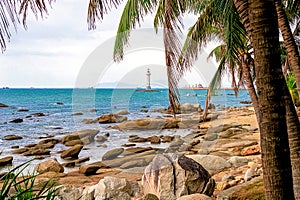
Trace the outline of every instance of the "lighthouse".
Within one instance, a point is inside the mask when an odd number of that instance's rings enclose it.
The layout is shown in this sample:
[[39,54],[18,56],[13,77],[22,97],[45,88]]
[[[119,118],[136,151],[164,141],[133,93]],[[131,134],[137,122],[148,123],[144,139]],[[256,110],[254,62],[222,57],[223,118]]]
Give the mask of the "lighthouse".
[[150,80],[151,72],[150,74],[150,70],[148,67],[146,75],[146,90],[151,90]]

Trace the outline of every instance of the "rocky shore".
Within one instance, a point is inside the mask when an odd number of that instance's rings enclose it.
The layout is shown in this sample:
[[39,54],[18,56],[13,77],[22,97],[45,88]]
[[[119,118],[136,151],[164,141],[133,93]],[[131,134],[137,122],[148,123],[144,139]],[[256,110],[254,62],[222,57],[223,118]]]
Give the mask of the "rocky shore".
[[[243,188],[261,181],[262,171],[260,155],[259,134],[253,107],[229,108],[217,112],[212,109],[205,121],[202,117],[200,106],[189,104],[181,107],[180,114],[175,118],[168,114],[168,110],[160,110],[164,113],[162,117],[127,120],[128,110],[101,116],[96,119],[86,119],[81,123],[106,123],[110,129],[115,129],[123,132],[157,130],[157,134],[142,137],[129,133],[127,143],[104,153],[100,160],[93,160],[89,157],[82,157],[82,152],[86,151],[88,145],[94,143],[103,147],[111,140],[111,135],[92,129],[80,130],[72,133],[68,133],[55,137],[42,138],[37,144],[28,144],[23,147],[13,146],[12,155],[0,158],[0,166],[5,167],[13,162],[13,155],[31,156],[41,161],[34,167],[39,181],[51,179],[61,185],[56,200],[79,199],[85,200],[116,199],[132,199],[149,200],[153,199],[170,200],[177,199],[181,200],[196,199],[229,199],[235,195]],[[19,140],[24,139],[17,135],[6,135],[2,140]],[[53,148],[57,145],[64,145],[64,150],[54,153]],[[165,143],[167,148],[157,148],[152,145]],[[169,130],[173,134],[162,135],[160,130]],[[183,135],[179,130],[185,130],[189,133]]]

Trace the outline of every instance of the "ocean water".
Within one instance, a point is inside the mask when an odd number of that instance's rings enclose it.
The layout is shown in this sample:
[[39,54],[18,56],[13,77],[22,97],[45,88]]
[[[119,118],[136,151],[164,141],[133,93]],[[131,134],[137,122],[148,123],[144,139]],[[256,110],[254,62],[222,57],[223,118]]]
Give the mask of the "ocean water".
[[[101,133],[110,132],[110,139],[106,142],[107,148],[101,148],[94,144],[90,147],[90,151],[82,151],[81,157],[86,156],[92,157],[92,160],[100,160],[103,153],[112,148],[118,147],[126,142],[130,134],[146,135],[146,136],[158,134],[157,131],[137,132],[124,133],[119,131],[107,129],[108,125],[92,124],[85,124],[81,122],[84,119],[94,119],[106,113],[112,113],[124,109],[129,111],[128,119],[144,118],[148,115],[153,116],[158,116],[162,114],[158,113],[149,113],[141,112],[141,110],[152,110],[162,108],[167,108],[169,104],[168,99],[168,93],[167,89],[159,89],[158,92],[137,92],[133,89],[91,89],[0,89],[0,102],[10,106],[9,108],[0,108],[0,139],[7,135],[13,134],[22,136],[23,140],[16,140],[10,141],[0,140],[0,145],[1,156],[10,155],[12,151],[11,147],[17,145],[21,147],[27,144],[38,142],[40,137],[51,135],[56,137],[60,137],[66,133],[86,129],[99,129]],[[220,107],[238,107],[245,105],[239,103],[242,101],[249,101],[250,99],[246,90],[240,90],[238,97],[235,98],[233,90],[219,90],[216,95],[212,97],[212,102]],[[181,103],[197,103],[204,107],[206,94],[206,90],[180,90],[181,99]],[[31,158],[17,155],[13,155],[15,163],[23,162]],[[62,145],[56,145],[51,154],[55,155],[60,151],[66,148]],[[21,118],[25,121],[21,123],[9,123],[12,119]],[[34,117],[34,113],[43,113],[47,116],[38,117]],[[21,108],[27,108],[28,112],[17,112]],[[175,133],[171,131],[163,130],[165,135]],[[164,147],[168,144],[162,144],[158,147]],[[81,115],[72,115],[75,113],[81,113]],[[89,112],[95,108],[96,112]],[[149,144],[140,144],[139,146],[147,145]]]

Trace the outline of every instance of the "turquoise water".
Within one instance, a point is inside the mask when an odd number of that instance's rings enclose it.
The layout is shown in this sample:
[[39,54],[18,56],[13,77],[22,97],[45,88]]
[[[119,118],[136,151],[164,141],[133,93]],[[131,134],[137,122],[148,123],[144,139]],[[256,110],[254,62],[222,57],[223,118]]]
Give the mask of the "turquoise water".
[[[129,110],[130,114],[128,116],[129,119],[142,118],[148,115],[153,116],[160,115],[157,113],[145,113],[140,110],[150,110],[162,108],[167,108],[169,104],[168,99],[168,90],[159,88],[158,92],[151,92],[147,93],[141,92],[137,92],[133,89],[0,89],[0,102],[9,105],[9,108],[0,108],[0,140],[6,135],[13,134],[23,136],[24,139],[12,141],[2,141],[0,149],[4,154],[8,154],[12,151],[11,146],[18,145],[21,147],[26,144],[38,142],[40,136],[55,135],[60,135],[77,130],[88,129],[98,129],[102,132],[107,132],[107,125],[91,124],[83,124],[81,120],[95,118],[105,113],[110,113],[124,109]],[[232,90],[222,90],[217,92],[217,96],[212,97],[212,102],[216,105],[228,107],[229,106],[244,106],[239,102],[250,100],[249,96],[246,90],[240,91],[239,95],[236,99]],[[204,106],[206,93],[205,90],[181,90],[181,103],[199,103],[203,109]],[[108,145],[108,149],[119,146],[123,141],[118,141],[119,138],[129,138],[119,131],[110,131],[112,140]],[[25,121],[21,123],[7,123],[16,118],[21,118]],[[34,113],[41,113],[47,115],[42,117],[33,117]],[[16,112],[20,108],[27,108],[28,112]],[[66,148],[58,145],[54,151],[59,151]],[[81,115],[71,115],[80,111]],[[89,111],[96,108],[97,112],[91,112]],[[21,157],[18,157],[19,161],[23,161]]]

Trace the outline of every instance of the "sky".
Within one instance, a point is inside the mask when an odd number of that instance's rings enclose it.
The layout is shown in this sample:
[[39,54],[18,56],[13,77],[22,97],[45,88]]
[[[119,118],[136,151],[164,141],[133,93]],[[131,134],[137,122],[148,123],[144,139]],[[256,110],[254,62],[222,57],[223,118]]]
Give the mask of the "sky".
[[[124,53],[124,60],[116,64],[112,59],[114,41],[123,5],[118,9],[113,9],[109,14],[105,16],[102,22],[98,21],[96,30],[88,31],[86,19],[87,14],[88,0],[83,1],[61,0],[54,3],[49,11],[49,15],[37,21],[33,16],[29,17],[27,22],[28,28],[26,32],[21,25],[9,43],[5,52],[0,55],[0,87],[25,88],[29,87],[46,88],[102,87],[144,87],[146,82],[145,71],[149,68],[151,72],[151,83],[153,87],[167,87],[166,69],[164,57],[163,38],[160,30],[157,35],[153,28],[153,16],[149,16],[145,17],[141,27],[131,33],[129,44]],[[207,54],[205,51],[199,56],[199,60],[195,63],[195,67],[183,77],[180,84],[183,86],[201,83],[203,85],[207,86],[212,76],[216,69],[216,64],[212,62],[207,62]],[[196,16],[189,15],[184,18],[185,30],[197,20]]]

